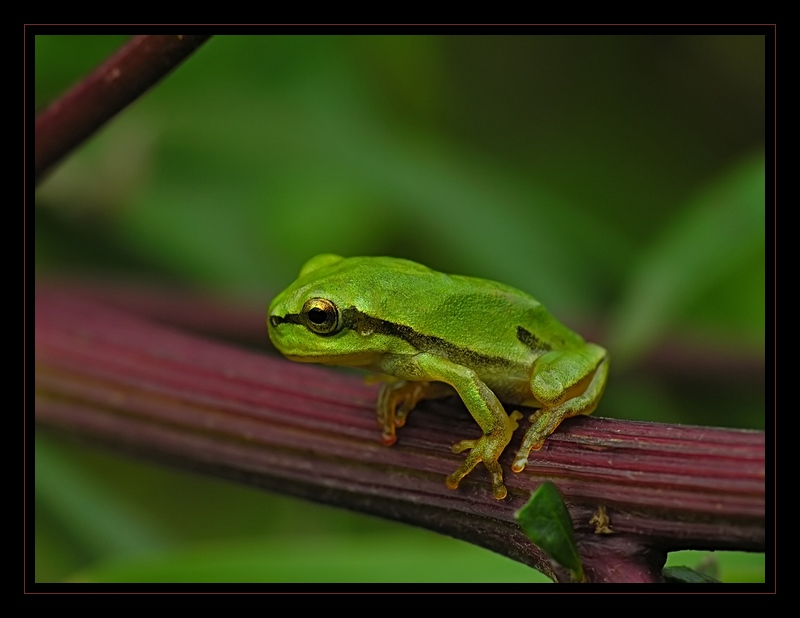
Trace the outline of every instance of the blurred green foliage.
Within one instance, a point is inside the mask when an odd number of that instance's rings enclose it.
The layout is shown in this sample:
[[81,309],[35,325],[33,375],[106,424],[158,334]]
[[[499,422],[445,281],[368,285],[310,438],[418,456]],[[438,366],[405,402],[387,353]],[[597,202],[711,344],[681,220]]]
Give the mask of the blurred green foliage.
[[[262,303],[293,279],[302,262],[315,253],[383,254],[414,259],[440,270],[501,280],[534,294],[571,327],[591,327],[612,355],[612,376],[598,414],[623,418],[764,428],[764,377],[669,379],[639,370],[640,361],[666,341],[688,341],[702,350],[724,350],[763,367],[765,316],[765,39],[759,35],[545,36],[222,36],[213,38],[58,167],[36,192],[36,274],[87,273],[168,281]],[[245,489],[114,460],[51,439],[36,446],[36,565],[38,581],[158,581],[199,580],[324,581],[544,581],[533,571],[479,549],[406,528]],[[40,109],[126,41],[124,36],[47,36],[35,39],[35,106]],[[721,570],[722,581],[742,581],[733,567]]]

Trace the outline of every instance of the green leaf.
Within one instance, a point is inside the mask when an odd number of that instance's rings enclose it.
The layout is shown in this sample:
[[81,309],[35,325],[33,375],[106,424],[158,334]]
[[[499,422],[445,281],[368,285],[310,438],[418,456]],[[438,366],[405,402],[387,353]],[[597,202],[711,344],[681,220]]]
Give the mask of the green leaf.
[[[690,305],[703,294],[714,289],[715,284],[751,261],[753,253],[762,246],[765,229],[764,205],[765,195],[765,162],[762,154],[736,166],[689,202],[681,214],[642,259],[633,275],[627,294],[623,299],[616,316],[611,345],[617,361],[630,362],[640,355],[662,335]],[[744,289],[739,293],[746,296],[752,290]]]
[[269,537],[231,538],[189,544],[146,554],[124,555],[97,562],[68,578],[70,582],[97,583],[165,582],[172,583],[413,583],[547,583],[547,578],[518,562],[466,543],[452,543],[452,539],[422,530],[415,530],[401,536],[370,533],[352,537],[311,534],[285,538]]
[[35,489],[36,509],[48,515],[59,522],[61,531],[82,548],[86,554],[95,558],[116,553],[133,553],[146,550],[157,550],[167,545],[167,539],[157,522],[150,521],[142,509],[126,500],[119,488],[107,486],[81,470],[52,440],[37,436],[35,444]]
[[575,581],[584,581],[582,564],[575,540],[571,518],[561,495],[553,483],[545,481],[531,497],[527,504],[514,515],[529,538],[554,561],[568,570]]
[[683,568],[690,564],[692,569],[723,583],[762,583],[766,582],[765,573],[765,554],[739,551],[708,551],[685,550],[668,553],[666,568]]

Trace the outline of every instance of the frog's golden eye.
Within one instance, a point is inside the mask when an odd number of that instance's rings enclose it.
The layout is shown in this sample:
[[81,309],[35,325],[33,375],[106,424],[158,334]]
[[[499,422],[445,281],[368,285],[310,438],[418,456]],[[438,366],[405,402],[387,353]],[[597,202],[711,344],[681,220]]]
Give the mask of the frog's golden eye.
[[312,298],[305,302],[302,310],[302,314],[305,323],[308,328],[313,331],[320,334],[333,334],[339,330],[339,312],[337,306],[329,300],[318,298]]

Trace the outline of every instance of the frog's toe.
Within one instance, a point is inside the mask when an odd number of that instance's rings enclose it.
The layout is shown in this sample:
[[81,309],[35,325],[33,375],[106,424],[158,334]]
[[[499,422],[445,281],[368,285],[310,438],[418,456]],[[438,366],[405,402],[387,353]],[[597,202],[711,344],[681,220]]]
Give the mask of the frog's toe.
[[463,475],[459,475],[456,471],[454,473],[446,477],[445,483],[448,488],[453,490],[457,489],[460,481],[463,477]]
[[471,449],[477,446],[479,440],[469,440],[463,440],[451,446],[452,452],[456,453],[460,453],[466,450]]
[[[447,477],[445,482],[447,487],[451,489],[457,489],[460,482],[467,474],[471,471],[475,464],[469,465],[462,465],[454,472]],[[464,463],[467,464],[468,460]]]
[[493,482],[493,497],[497,500],[502,500],[506,498],[507,494],[507,490],[501,479],[501,481],[498,483]]
[[396,409],[394,422],[397,428],[403,427],[405,425],[408,415],[418,403],[418,399],[415,398],[411,399],[407,399],[403,400],[400,406]]
[[512,471],[517,472],[521,472],[527,464],[530,451],[537,451],[541,449],[545,441],[545,437],[538,438],[534,437],[529,440],[527,435],[515,457],[512,467]]
[[511,470],[517,473],[522,471],[525,467],[531,450],[538,450],[542,448],[546,439],[549,434],[542,427],[543,422],[547,420],[544,408],[530,415],[529,419],[532,424],[524,436],[522,443],[515,457]]
[[454,449],[461,446],[461,450],[471,449],[469,453],[457,470],[447,477],[446,484],[449,488],[453,489],[457,488],[459,483],[465,476],[471,472],[474,468],[482,459],[479,448],[475,448],[480,440],[464,440],[452,446],[454,452],[461,452]]
[[489,472],[491,477],[493,495],[495,499],[502,500],[507,496],[507,490],[503,482],[503,475],[501,466],[497,460],[497,455],[484,437],[478,440],[464,440],[451,447],[454,452],[459,452],[470,449],[469,453],[459,468],[446,478],[446,485],[451,489],[456,489],[460,481],[475,468],[478,463],[482,461]]
[[500,500],[504,499],[507,495],[507,490],[503,482],[503,476],[501,466],[497,461],[491,462],[483,461],[491,476],[493,495],[495,499]]
[[[512,464],[511,468],[513,472],[518,473],[524,470],[528,462],[529,450],[525,450],[521,449],[517,454]],[[542,447],[540,445],[532,448],[532,450],[537,450]]]

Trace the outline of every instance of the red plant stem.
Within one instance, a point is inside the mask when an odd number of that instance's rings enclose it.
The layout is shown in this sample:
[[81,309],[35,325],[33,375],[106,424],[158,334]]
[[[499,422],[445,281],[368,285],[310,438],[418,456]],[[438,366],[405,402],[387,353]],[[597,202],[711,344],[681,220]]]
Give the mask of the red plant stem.
[[208,39],[209,35],[144,35],[136,36],[94,71],[48,107],[36,118],[35,131],[35,177],[37,184],[49,169],[64,156],[90,136],[108,120],[165,76]]
[[[425,402],[412,414],[393,448],[381,445],[374,410],[377,389],[356,377],[319,367],[296,364],[195,337],[65,291],[39,287],[36,299],[36,423],[96,441],[112,448],[322,502],[423,526],[488,548],[535,567],[560,581],[568,578],[523,535],[512,516],[542,481],[551,479],[566,498],[589,581],[657,581],[667,551],[681,549],[765,550],[765,461],[763,432],[660,424],[587,417],[567,420],[519,475],[510,473],[510,460],[522,436],[520,430],[502,458],[510,498],[493,500],[487,472],[480,466],[454,491],[446,489],[443,478],[457,467],[463,456],[451,453],[450,444],[476,435],[476,426],[457,399]],[[602,505],[608,512],[610,534],[598,533],[590,520]]]

